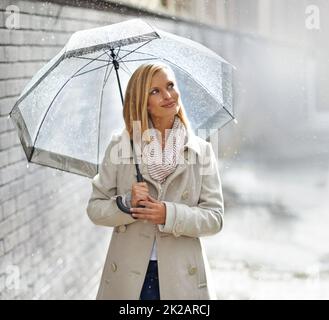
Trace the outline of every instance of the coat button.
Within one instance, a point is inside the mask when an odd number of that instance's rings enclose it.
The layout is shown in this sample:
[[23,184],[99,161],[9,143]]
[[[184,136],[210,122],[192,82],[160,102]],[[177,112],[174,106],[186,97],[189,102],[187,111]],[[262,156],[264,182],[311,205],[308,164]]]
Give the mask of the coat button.
[[127,225],[120,225],[118,230],[120,230],[118,231],[122,233],[125,232],[127,227],[125,226]]
[[105,282],[106,284],[110,284],[110,280],[108,279],[106,279]]
[[190,275],[194,275],[197,271],[197,268],[193,266],[190,266],[188,271]]
[[185,190],[182,195],[183,196],[181,196],[183,200],[186,200],[188,198],[189,194],[188,190]]
[[114,273],[117,269],[117,266],[114,262],[112,263],[111,264],[111,268]]

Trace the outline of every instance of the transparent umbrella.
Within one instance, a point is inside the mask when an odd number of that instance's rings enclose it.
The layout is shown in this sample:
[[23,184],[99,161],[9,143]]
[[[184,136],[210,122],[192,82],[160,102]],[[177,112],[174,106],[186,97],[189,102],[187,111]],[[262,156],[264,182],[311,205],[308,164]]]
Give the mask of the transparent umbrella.
[[205,128],[220,128],[234,118],[232,99],[232,65],[215,53],[197,42],[157,29],[140,19],[134,19],[103,27],[80,31],[73,34],[64,48],[32,78],[19,97],[10,114],[15,124],[28,161],[39,164],[90,177],[94,177],[98,172],[98,168],[113,133],[120,131],[125,127],[122,115],[123,92],[131,75],[140,64],[155,61],[165,63],[173,69],[178,83],[182,101],[191,124],[192,129]]

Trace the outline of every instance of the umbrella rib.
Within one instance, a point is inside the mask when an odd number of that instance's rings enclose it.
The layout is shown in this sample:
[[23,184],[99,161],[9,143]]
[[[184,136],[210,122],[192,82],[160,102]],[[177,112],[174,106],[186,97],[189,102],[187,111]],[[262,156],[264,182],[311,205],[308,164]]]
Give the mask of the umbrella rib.
[[130,62],[143,61],[155,60],[159,60],[161,58],[149,58],[147,59],[143,59],[129,60],[125,60],[123,61],[123,60],[119,62]]
[[[123,61],[121,61],[122,65],[121,64],[121,69],[126,72],[130,77],[132,74],[129,68],[125,65]],[[127,70],[125,70],[126,67]]]
[[[110,66],[111,60],[110,63],[107,64],[107,67],[104,74],[102,90],[101,91],[100,103],[99,110],[98,131],[98,135],[97,150],[97,161],[96,165],[97,167],[97,171],[98,173],[99,163],[99,159],[100,143],[100,139],[101,121],[102,108],[103,102],[103,98],[104,88],[108,78],[107,73],[109,69],[109,64]],[[113,66],[113,64],[111,69],[112,71]],[[110,70],[109,74],[111,72]],[[110,56],[109,58],[111,58]]]
[[137,50],[146,45],[154,39],[150,39],[152,40],[149,40],[141,45],[135,49],[131,51],[130,51],[125,55],[119,58],[118,61],[122,60],[124,58],[130,54],[137,51]]
[[116,57],[119,57],[119,54],[121,50],[121,46],[120,46],[116,54]]
[[86,71],[75,75],[72,77],[76,77],[87,73],[90,72],[106,67],[113,62],[109,62],[109,63],[103,65],[92,69]]
[[[86,67],[95,60],[92,60],[87,63],[74,73],[61,87],[52,100],[47,109],[40,124],[35,138],[33,144],[33,146],[35,146],[42,126],[48,113],[56,98],[63,89],[67,84],[67,83],[73,79],[75,75]],[[96,58],[96,59],[100,57],[106,53],[104,52]]]
[[[136,49],[135,53],[138,53],[144,55],[153,56],[155,56],[149,53],[138,51]],[[126,52],[132,53],[130,52],[132,51],[122,49],[121,51]],[[124,57],[120,58],[121,59]]]
[[109,72],[105,81],[104,86],[105,86],[112,71],[114,66],[113,67],[113,63]]
[[[91,58],[76,56],[73,57],[73,58],[85,60],[96,61],[104,62],[108,62],[108,60],[95,58]],[[108,53],[106,52],[105,52],[106,54]]]

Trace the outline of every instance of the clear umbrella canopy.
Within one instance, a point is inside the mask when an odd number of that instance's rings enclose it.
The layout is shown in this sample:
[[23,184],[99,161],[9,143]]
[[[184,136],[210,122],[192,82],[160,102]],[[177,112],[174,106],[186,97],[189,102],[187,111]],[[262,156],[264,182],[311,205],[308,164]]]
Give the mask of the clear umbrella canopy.
[[174,71],[183,104],[192,128],[220,128],[234,118],[232,102],[232,66],[217,54],[198,43],[154,28],[140,19],[134,19],[120,23],[98,28],[76,32],[71,37],[66,46],[47,64],[37,73],[23,91],[10,114],[17,127],[24,150],[29,161],[67,171],[91,177],[98,173],[98,167],[113,133],[124,130],[124,123],[122,115],[122,103],[115,66],[115,61],[119,63],[118,73],[123,93],[130,77],[140,64],[151,62],[160,62],[169,65]]

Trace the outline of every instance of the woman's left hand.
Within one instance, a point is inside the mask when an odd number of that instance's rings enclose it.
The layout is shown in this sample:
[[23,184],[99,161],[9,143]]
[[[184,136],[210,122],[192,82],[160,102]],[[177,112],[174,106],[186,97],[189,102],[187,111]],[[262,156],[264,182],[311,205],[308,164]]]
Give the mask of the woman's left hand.
[[139,201],[139,204],[145,206],[145,208],[135,207],[130,209],[131,214],[132,213],[133,218],[140,219],[146,221],[146,220],[154,224],[165,224],[166,218],[166,207],[164,203],[148,195],[148,201]]

